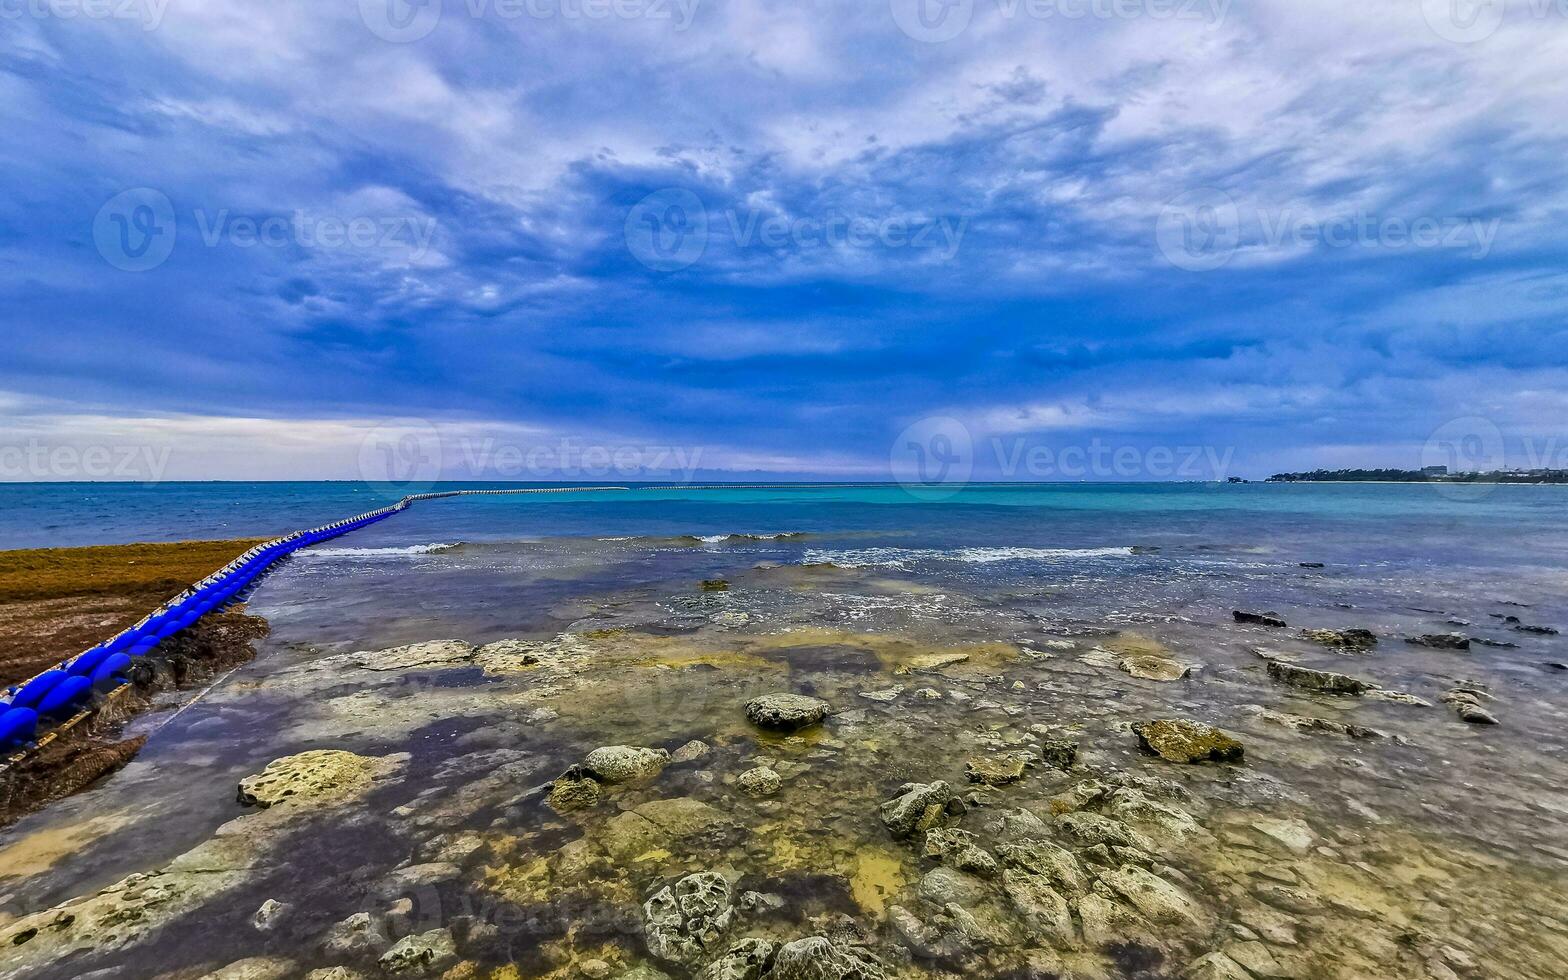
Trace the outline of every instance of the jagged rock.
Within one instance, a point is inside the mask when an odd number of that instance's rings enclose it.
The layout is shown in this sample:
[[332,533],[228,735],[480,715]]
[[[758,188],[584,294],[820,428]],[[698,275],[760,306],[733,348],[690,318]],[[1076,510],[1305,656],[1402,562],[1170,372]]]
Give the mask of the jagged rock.
[[908,837],[915,832],[928,830],[937,825],[952,798],[951,787],[944,781],[938,780],[927,784],[909,783],[900,787],[895,797],[880,805],[880,815],[883,822],[897,839]]
[[1028,923],[1034,935],[1043,935],[1052,945],[1071,946],[1077,939],[1068,901],[1054,889],[1048,879],[1041,875],[1029,874],[1010,867],[1003,872],[1002,880],[1004,893],[1017,911]]
[[973,834],[963,830],[938,828],[927,832],[923,845],[924,857],[935,859],[960,871],[986,877],[994,877],[999,869],[997,862],[990,854],[978,845],[978,838]]
[[781,785],[781,777],[772,769],[761,767],[757,767],[742,774],[737,780],[737,787],[748,796],[759,797],[769,796],[777,792]]
[[1235,738],[1207,724],[1177,719],[1166,719],[1132,725],[1132,730],[1144,749],[1169,761],[1180,763],[1194,763],[1206,761],[1240,761],[1244,754],[1244,747]]
[[1282,967],[1265,944],[1258,941],[1231,942],[1223,948],[1223,953],[1253,976],[1267,980],[1281,980],[1294,976],[1293,972]]
[[970,758],[966,764],[966,775],[970,782],[993,786],[1007,785],[1023,778],[1026,769],[1031,760],[1026,754],[1018,752]]
[[864,947],[838,943],[820,935],[788,942],[777,950],[767,980],[885,980],[887,972],[880,960]]
[[1490,695],[1476,689],[1462,687],[1453,689],[1443,695],[1440,700],[1453,708],[1461,719],[1467,723],[1483,725],[1495,725],[1500,724],[1499,720],[1482,706],[1484,700],[1490,700]]
[[603,795],[600,784],[596,779],[591,778],[581,766],[573,766],[553,782],[547,801],[551,808],[560,814],[587,809],[598,805]]
[[935,652],[937,653],[916,654],[894,669],[894,673],[900,675],[915,673],[927,673],[939,671],[944,668],[966,662],[971,658],[968,653],[948,652]]
[[619,745],[596,748],[590,752],[582,764],[582,768],[590,775],[602,782],[611,784],[646,780],[657,776],[671,759],[668,750]]
[[252,917],[252,924],[258,931],[267,932],[275,928],[287,917],[293,906],[274,899],[266,899]]
[[1250,705],[1248,710],[1252,710],[1263,720],[1304,733],[1317,734],[1333,734],[1358,739],[1387,738],[1387,734],[1379,730],[1363,726],[1285,712],[1279,712]]
[[1347,675],[1297,666],[1270,659],[1267,666],[1269,676],[1277,681],[1294,687],[1319,693],[1341,695],[1357,695],[1378,687],[1373,683]]
[[342,966],[336,966],[327,968],[313,970],[305,974],[305,980],[366,980],[366,975],[358,971]]
[[776,693],[755,698],[747,703],[745,708],[748,719],[760,727],[784,731],[796,730],[822,721],[829,714],[830,706],[826,701],[811,697],[789,693]]
[[1119,668],[1135,678],[1166,682],[1182,679],[1191,672],[1191,665],[1181,663],[1171,658],[1152,655],[1123,656],[1118,663]]
[[645,933],[650,952],[660,959],[691,965],[716,949],[734,919],[731,886],[723,876],[713,872],[698,872],[681,878],[673,887],[667,886],[655,893],[644,905]]
[[863,691],[858,693],[860,697],[880,703],[890,703],[896,700],[903,692],[904,688],[897,686],[874,691]]
[[1537,635],[1543,635],[1552,636],[1559,635],[1559,631],[1555,628],[1536,625],[1520,624],[1512,625],[1512,629],[1519,632]]
[[1460,651],[1467,651],[1470,647],[1470,638],[1462,633],[1450,633],[1448,634],[1428,634],[1406,638],[1406,643],[1436,649]]
[[1209,924],[1209,917],[1193,898],[1179,887],[1136,865],[1124,865],[1118,869],[1101,872],[1099,879],[1132,904],[1143,916],[1156,923],[1169,925],[1184,924],[1202,928]]
[[1310,826],[1304,821],[1296,819],[1260,818],[1252,822],[1251,826],[1260,833],[1282,844],[1295,854],[1303,855],[1309,852],[1316,840],[1316,835]]
[[1046,840],[1032,839],[999,846],[998,853],[1008,866],[1045,879],[1056,889],[1074,897],[1081,895],[1088,889],[1088,877],[1078,860],[1070,851]]
[[1064,770],[1070,770],[1076,761],[1079,745],[1079,739],[1063,736],[1046,736],[1041,738],[1041,755],[1045,764],[1054,768]]
[[1056,825],[1075,843],[1085,848],[1100,844],[1136,848],[1141,851],[1152,852],[1156,849],[1151,840],[1120,821],[1098,814],[1086,812],[1063,814],[1057,818]]
[[1343,630],[1323,629],[1303,629],[1300,634],[1305,638],[1332,648],[1360,652],[1372,649],[1378,642],[1377,636],[1369,630],[1361,628],[1351,628]]
[[380,920],[367,912],[358,912],[332,926],[322,937],[319,948],[328,957],[357,957],[369,955],[379,955],[393,943]]
[[282,980],[297,975],[297,966],[293,961],[279,957],[251,957],[237,961],[215,971],[206,974],[199,980]]
[[676,764],[682,764],[699,760],[707,756],[710,752],[710,748],[706,743],[699,740],[692,740],[677,749],[670,757],[670,762]]
[[1252,976],[1236,962],[1222,952],[1212,952],[1200,958],[1189,965],[1183,976],[1188,980],[1253,980]]
[[1111,794],[1113,788],[1098,780],[1085,780],[1075,784],[1066,791],[1051,798],[1050,802],[1053,813],[1060,814],[1074,812],[1091,807],[1101,802]]
[[698,980],[758,980],[769,968],[775,953],[775,944],[764,939],[746,938],[733,945],[701,972]]
[[1175,806],[1154,800],[1141,791],[1130,787],[1123,787],[1116,790],[1107,804],[1109,815],[1125,822],[1151,828],[1150,832],[1171,836],[1180,841],[1202,833],[1201,828],[1191,814]]
[[341,750],[313,750],[274,760],[259,773],[244,777],[238,784],[238,802],[244,805],[269,807],[286,802],[295,807],[332,805],[366,794],[375,781],[393,773],[406,761],[407,756],[368,757]]
[[920,880],[918,889],[921,896],[938,907],[953,903],[965,906],[975,905],[983,899],[987,891],[984,882],[977,877],[945,866],[940,866],[927,872]]
[[439,928],[423,933],[407,936],[397,942],[379,958],[378,964],[384,972],[409,976],[426,976],[437,975],[456,963],[458,959],[452,934],[447,928]]
[[1076,905],[1085,943],[1093,948],[1102,948],[1116,944],[1126,943],[1129,939],[1150,934],[1152,931],[1146,922],[1132,910],[1102,894],[1091,893],[1078,900]]
[[1285,628],[1288,624],[1274,612],[1253,612],[1238,610],[1233,610],[1233,618],[1235,622],[1243,624],[1260,625],[1275,628]]

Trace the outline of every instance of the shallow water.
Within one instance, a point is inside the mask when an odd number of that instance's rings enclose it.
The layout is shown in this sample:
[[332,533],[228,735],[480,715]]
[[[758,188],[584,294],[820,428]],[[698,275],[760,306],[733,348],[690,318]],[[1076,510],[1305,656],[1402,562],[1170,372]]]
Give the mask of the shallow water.
[[[132,765],[0,835],[0,910],[9,918],[112,885],[131,872],[153,872],[206,841],[247,809],[234,802],[234,785],[275,758],[318,747],[407,756],[396,777],[341,808],[308,813],[256,844],[262,855],[234,885],[207,897],[148,939],[26,963],[16,975],[68,976],[115,964],[132,975],[197,975],[246,956],[286,956],[299,972],[344,959],[321,953],[318,938],[352,912],[382,913],[399,869],[458,853],[454,878],[391,891],[415,899],[393,931],[493,925],[465,942],[463,960],[481,975],[515,961],[517,975],[573,974],[584,961],[603,959],[615,971],[650,962],[640,907],[649,892],[693,870],[720,869],[784,908],[745,916],[731,937],[781,940],[849,927],[896,970],[1021,975],[1045,950],[1057,970],[1084,976],[1177,975],[1187,962],[1259,930],[1255,919],[1282,915],[1296,943],[1265,942],[1282,967],[1303,976],[1553,976],[1566,941],[1554,909],[1568,874],[1568,674],[1562,637],[1516,631],[1522,625],[1565,627],[1563,546],[1542,529],[1561,526],[1562,488],[1503,488],[1483,502],[1422,497],[1433,488],[1227,488],[1175,492],[977,491],[973,499],[919,505],[880,501],[882,491],[835,492],[808,505],[770,491],[725,491],[757,502],[668,500],[705,518],[642,517],[643,502],[607,502],[594,533],[496,541],[483,526],[445,523],[507,513],[512,523],[559,517],[571,508],[439,501],[315,555],[304,553],[267,579],[252,608],[273,624],[259,657],[190,705],[142,716],[132,727],[153,734]],[[1167,798],[1204,832],[1159,839],[1158,869],[1183,885],[1213,923],[1143,937],[1129,925],[1125,949],[1047,942],[1022,927],[988,883],[976,913],[994,914],[993,935],[950,959],[910,958],[911,942],[891,922],[897,908],[925,919],[943,915],[920,896],[932,864],[914,844],[893,839],[876,815],[902,783],[942,779],[966,792],[965,761],[1033,745],[1045,725],[1077,734],[1080,767],[1068,774],[1037,766],[1022,782],[989,790],[960,823],[989,846],[1006,839],[998,814],[1028,809],[1050,821],[1053,799],[1087,778],[1147,778],[1175,785]],[[596,809],[558,815],[544,803],[546,783],[596,747],[612,743],[676,749],[695,738],[712,748],[640,785],[609,787]],[[1242,765],[1176,765],[1143,753],[1127,726],[1156,716],[1205,720],[1247,746]],[[479,658],[367,670],[347,654],[454,637],[474,644],[524,639],[541,662]],[[1258,652],[1377,681],[1429,706],[1309,694],[1275,683]],[[829,701],[835,714],[795,738],[753,728],[740,709],[749,697],[787,689]],[[616,819],[633,808],[669,800],[698,800],[720,817],[690,833],[628,844]],[[1467,725],[1439,699],[1460,684],[1488,692],[1501,726]],[[1371,652],[1346,655],[1301,637],[1297,628],[1371,628],[1381,639]],[[1193,667],[1169,683],[1131,677],[1116,665],[1124,655],[1159,655]],[[1259,911],[1258,887],[1290,878],[1322,907]],[[1315,717],[1375,728],[1383,737],[1302,734],[1280,723],[1279,714]],[[1468,653],[1408,645],[1404,636],[1459,631],[1516,647],[1473,647]],[[1305,821],[1313,843],[1301,851],[1284,847],[1252,826],[1259,819]],[[736,777],[766,763],[785,778],[776,797],[751,798],[737,791]],[[1274,609],[1291,624],[1286,630],[1232,623],[1231,609]],[[267,933],[249,919],[268,897],[296,906]],[[802,532],[778,539],[682,537]],[[930,669],[931,654],[967,659]]]

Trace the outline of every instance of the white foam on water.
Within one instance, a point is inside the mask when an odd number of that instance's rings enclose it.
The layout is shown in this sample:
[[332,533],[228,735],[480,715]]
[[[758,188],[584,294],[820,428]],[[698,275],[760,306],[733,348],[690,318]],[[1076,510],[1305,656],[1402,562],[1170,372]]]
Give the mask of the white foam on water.
[[804,563],[828,563],[847,568],[864,567],[907,568],[910,562],[925,561],[953,561],[974,564],[985,564],[1008,561],[1064,562],[1105,558],[1120,558],[1134,555],[1132,547],[1089,548],[1081,549],[1005,547],[972,547],[947,550],[931,549],[881,548],[842,550],[808,549]]
[[403,547],[365,548],[331,548],[303,549],[296,554],[305,557],[330,558],[394,558],[424,555],[443,551],[458,547],[460,543],[432,543]]

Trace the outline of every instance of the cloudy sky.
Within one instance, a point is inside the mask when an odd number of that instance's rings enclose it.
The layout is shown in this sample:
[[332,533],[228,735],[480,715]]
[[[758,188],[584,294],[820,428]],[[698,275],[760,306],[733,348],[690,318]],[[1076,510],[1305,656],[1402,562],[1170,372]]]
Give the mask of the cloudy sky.
[[[1568,13],[1549,0],[819,0],[0,0],[0,262],[2,478],[145,477],[152,458],[165,478],[350,478],[409,459],[453,477],[581,477],[610,458],[624,471],[884,479],[906,453],[957,456],[981,478],[1261,476],[1280,469],[1443,462],[1564,463],[1568,374]],[[1122,450],[1127,468],[1067,472],[1063,458]],[[1204,475],[1165,462],[1203,451]]]

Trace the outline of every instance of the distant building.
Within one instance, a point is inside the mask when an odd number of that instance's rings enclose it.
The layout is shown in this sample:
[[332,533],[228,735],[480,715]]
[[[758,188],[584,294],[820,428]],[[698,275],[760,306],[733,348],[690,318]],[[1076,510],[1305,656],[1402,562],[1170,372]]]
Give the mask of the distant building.
[[1444,476],[1448,475],[1448,467],[1445,465],[1433,465],[1424,467],[1421,471],[1424,476]]

